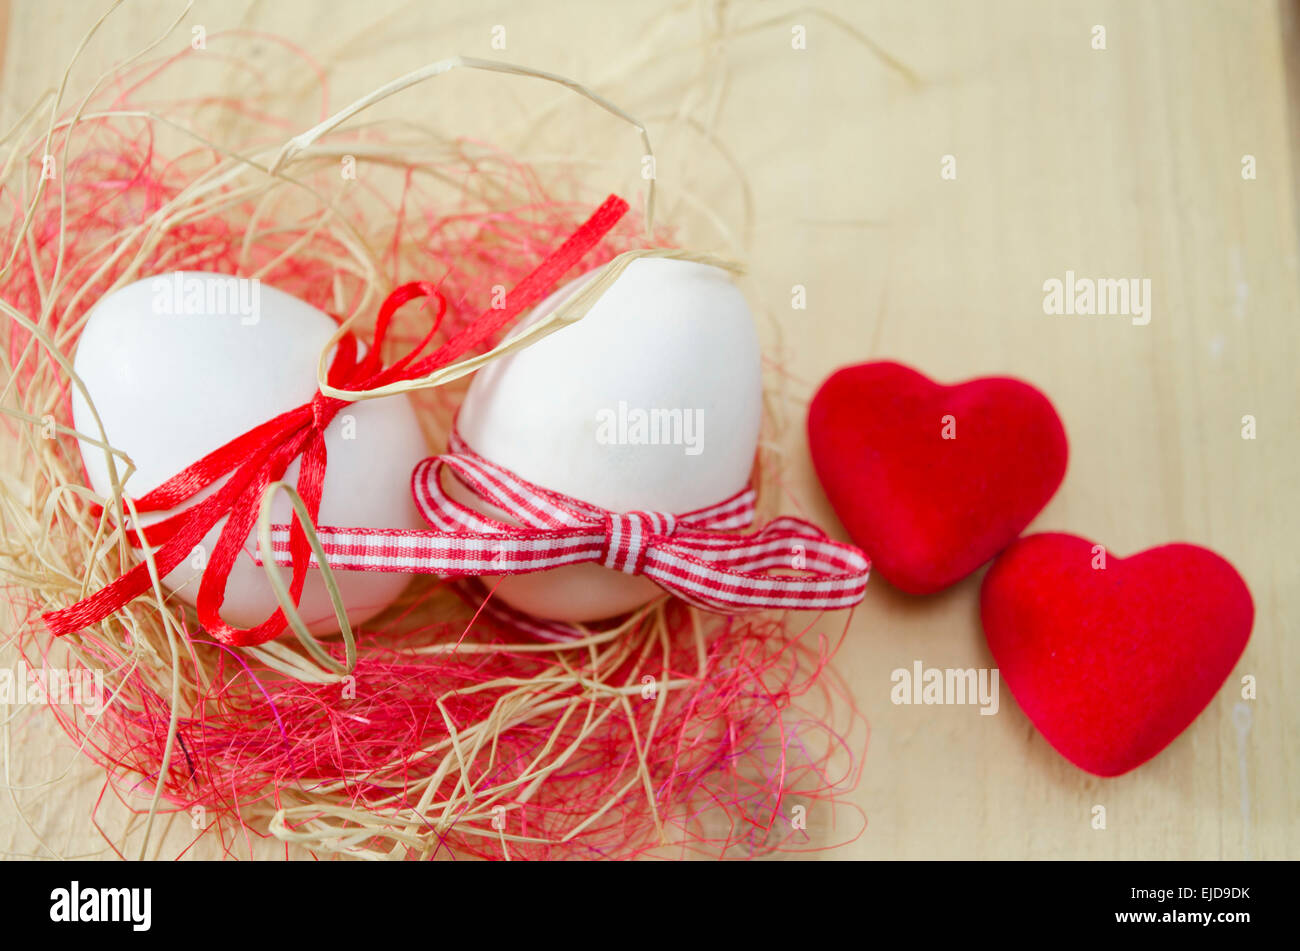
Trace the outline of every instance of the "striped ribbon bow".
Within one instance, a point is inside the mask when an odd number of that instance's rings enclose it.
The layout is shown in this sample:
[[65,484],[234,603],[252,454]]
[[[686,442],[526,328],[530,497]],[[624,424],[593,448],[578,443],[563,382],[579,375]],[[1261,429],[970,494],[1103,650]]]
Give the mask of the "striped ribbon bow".
[[[717,504],[684,514],[638,511],[617,513],[536,485],[479,456],[453,430],[449,453],[421,461],[411,475],[416,505],[432,530],[414,530],[319,527],[316,531],[329,565],[335,569],[431,573],[446,577],[529,573],[587,561],[632,575],[644,575],[691,604],[707,610],[734,613],[770,608],[829,610],[855,606],[863,597],[871,563],[858,548],[829,539],[815,525],[789,516],[775,519],[758,532],[735,534],[753,522],[755,494],[750,487]],[[508,514],[513,524],[468,508],[448,495],[441,481],[448,469],[479,499]],[[271,543],[277,563],[288,563],[289,526],[274,526]],[[773,574],[771,569],[789,569],[798,573]]]

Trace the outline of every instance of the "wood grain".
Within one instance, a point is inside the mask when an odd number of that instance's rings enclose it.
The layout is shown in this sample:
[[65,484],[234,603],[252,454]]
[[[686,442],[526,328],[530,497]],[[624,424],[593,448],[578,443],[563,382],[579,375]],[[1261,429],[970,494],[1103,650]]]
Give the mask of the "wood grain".
[[[783,439],[791,467],[788,506],[836,526],[807,462],[799,405],[835,366],[881,356],[903,360],[946,382],[992,373],[1015,373],[1047,390],[1071,435],[1071,464],[1063,488],[1031,528],[1086,534],[1122,555],[1175,539],[1207,545],[1235,562],[1253,590],[1258,611],[1253,640],[1227,685],[1195,724],[1157,759],[1127,776],[1105,781],[1080,773],[1051,750],[1003,690],[999,715],[982,717],[975,708],[894,706],[889,675],[898,666],[991,667],[978,622],[978,575],[933,598],[908,598],[875,578],[837,663],[873,728],[866,770],[854,798],[870,818],[867,833],[834,856],[845,858],[1299,858],[1300,560],[1292,537],[1300,510],[1296,369],[1300,356],[1296,201],[1296,103],[1288,98],[1287,58],[1295,60],[1294,11],[1267,0],[1036,3],[1024,0],[825,4],[825,9],[906,64],[918,79],[909,83],[834,21],[808,8],[776,3],[727,8],[732,23],[768,24],[715,46],[704,41],[716,8],[597,3],[391,4],[199,3],[186,21],[280,32],[328,63],[335,104],[407,69],[454,52],[487,56],[491,26],[508,26],[507,58],[578,77],[648,118],[652,133],[680,109],[706,116],[716,143],[675,133],[662,138],[665,212],[692,242],[718,243],[723,236],[687,197],[706,203],[738,234],[744,233],[743,199],[728,157],[746,173],[754,211],[746,290],[768,317],[769,349],[785,372],[793,422]],[[17,792],[0,807],[0,850],[9,855],[88,854],[104,848],[86,817],[98,780],[42,718],[24,713],[8,756],[11,783],[68,775],[58,786]],[[9,13],[0,100],[6,123],[58,77],[92,13],[86,3],[15,0]],[[1045,316],[1042,283],[1065,274],[1151,279],[1152,319],[1146,327],[1115,318]],[[526,94],[496,82],[499,113],[434,95],[406,100],[414,117],[510,142]],[[139,0],[116,10],[77,75],[86,81],[182,7]],[[621,131],[549,95],[538,98],[555,122],[591,131],[570,139],[572,149],[635,148]],[[690,82],[723,67],[729,76],[724,96],[703,105],[690,99]],[[791,25],[807,25],[808,49],[791,50]],[[830,816],[809,815],[813,835],[831,838]],[[1258,700],[1240,700],[1241,676],[1258,678]],[[627,61],[648,44],[656,54],[628,76]],[[807,288],[808,310],[790,309],[792,285]],[[1258,439],[1241,438],[1242,416],[1257,418]],[[940,178],[942,156],[956,157],[957,179]],[[1091,828],[1093,806],[1106,806],[1107,828]],[[1106,50],[1091,48],[1093,26],[1106,27]],[[1256,157],[1257,179],[1242,179],[1245,154]]]

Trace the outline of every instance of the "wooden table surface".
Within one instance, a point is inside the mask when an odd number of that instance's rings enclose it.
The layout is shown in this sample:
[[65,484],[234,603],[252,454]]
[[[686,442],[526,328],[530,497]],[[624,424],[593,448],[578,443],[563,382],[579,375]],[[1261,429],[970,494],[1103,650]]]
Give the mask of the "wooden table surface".
[[[1099,780],[1067,764],[1037,733],[1005,690],[996,717],[967,706],[894,706],[889,673],[899,667],[992,667],[978,621],[978,573],[938,596],[911,599],[875,577],[837,663],[873,728],[857,802],[870,818],[866,834],[834,855],[845,858],[1300,858],[1299,562],[1294,538],[1300,506],[1300,447],[1295,115],[1286,60],[1298,57],[1294,10],[1273,0],[1040,2],[1016,0],[787,4],[604,3],[264,3],[202,1],[194,6],[164,49],[184,49],[194,23],[212,33],[238,26],[284,35],[330,66],[331,101],[338,106],[405,70],[455,53],[509,59],[579,78],[646,121],[659,151],[664,216],[686,242],[744,255],[746,291],[763,314],[769,351],[789,375],[790,506],[840,530],[812,475],[799,416],[817,381],[841,364],[888,356],[949,382],[987,374],[1016,374],[1046,389],[1065,421],[1073,450],[1064,486],[1030,528],[1083,533],[1122,555],[1175,539],[1203,544],[1233,560],[1249,583],[1258,609],[1252,642],[1222,691],[1196,723],[1155,760],[1122,778]],[[11,712],[1,781],[17,788],[0,802],[0,853],[11,856],[108,854],[87,817],[99,780],[38,711]],[[549,88],[539,99],[498,77],[458,80],[403,100],[415,119],[510,145],[529,128],[519,117],[540,102],[574,158],[640,153],[634,134]],[[18,0],[0,4],[0,114],[6,127],[59,76],[101,3]],[[1069,270],[1081,276],[1150,278],[1151,321],[1044,315],[1042,283]],[[113,12],[73,78],[87,83],[185,9],[182,3],[132,0]],[[1257,678],[1257,700],[1241,700],[1240,678]],[[807,310],[790,309],[794,284],[807,288]],[[490,85],[500,110],[484,109],[479,82]],[[1256,418],[1257,439],[1241,438],[1244,415]],[[1106,806],[1106,829],[1093,829],[1093,806]],[[492,49],[493,27],[505,27],[506,50]],[[476,88],[475,108],[447,90]],[[956,179],[941,176],[945,155],[955,157]],[[1255,178],[1242,177],[1244,155],[1254,156]],[[1106,49],[1094,49],[1095,26],[1105,27]]]

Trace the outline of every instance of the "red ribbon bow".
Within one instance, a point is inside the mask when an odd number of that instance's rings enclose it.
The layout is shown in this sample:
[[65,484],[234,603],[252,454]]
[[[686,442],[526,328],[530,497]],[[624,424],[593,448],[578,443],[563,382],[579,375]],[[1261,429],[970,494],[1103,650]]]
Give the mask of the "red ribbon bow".
[[[131,534],[133,544],[160,545],[153,555],[160,577],[175,569],[222,517],[227,519],[201,580],[196,605],[200,622],[217,639],[230,645],[254,645],[277,637],[288,624],[280,608],[259,625],[245,629],[230,627],[220,617],[227,581],[237,555],[255,524],[263,490],[281,478],[294,459],[302,459],[296,488],[314,524],[319,512],[327,460],[324,428],[349,401],[319,393],[308,403],[284,413],[225,444],[140,498],[135,505],[140,513],[168,511],[224,477],[229,479],[205,501]],[[539,299],[611,229],[629,208],[623,200],[611,194],[592,216],[507,295],[505,308],[485,310],[475,321],[427,357],[415,358],[432,341],[447,307],[436,287],[425,282],[413,282],[394,289],[380,308],[372,341],[364,358],[358,359],[358,339],[350,333],[340,339],[327,374],[327,383],[336,389],[362,391],[429,374],[479,346]],[[147,563],[141,563],[95,594],[67,608],[46,613],[43,617],[53,635],[65,635],[102,620],[152,587]],[[399,307],[421,297],[433,297],[439,304],[431,328],[420,343],[392,365],[384,366],[380,354],[390,319]],[[309,566],[310,547],[296,515],[287,539],[292,578],[289,590],[295,605],[299,602]]]
[[[331,569],[431,573],[446,577],[528,573],[587,561],[630,574],[644,575],[691,604],[707,610],[734,613],[763,609],[831,610],[855,606],[863,596],[871,563],[858,548],[829,539],[815,525],[790,517],[777,518],[756,533],[734,534],[753,522],[755,493],[750,487],[717,504],[685,514],[634,511],[619,514],[536,485],[474,453],[453,430],[449,453],[420,462],[412,474],[415,503],[432,530],[317,527],[317,535]],[[468,508],[447,495],[440,477],[447,468],[476,496],[506,513],[519,524],[508,523]],[[274,527],[271,544],[278,563],[292,556],[292,541],[288,525]],[[796,570],[800,574],[771,574],[773,568]]]

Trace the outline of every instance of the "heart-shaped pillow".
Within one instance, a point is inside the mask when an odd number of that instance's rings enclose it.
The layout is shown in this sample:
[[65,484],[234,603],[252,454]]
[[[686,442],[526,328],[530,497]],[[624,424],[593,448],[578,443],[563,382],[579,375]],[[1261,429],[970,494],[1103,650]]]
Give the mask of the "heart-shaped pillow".
[[1068,448],[1064,427],[1048,399],[1034,387],[1011,378],[983,378],[952,386],[938,384],[910,368],[894,362],[873,362],[840,369],[825,381],[811,403],[808,420],[810,450],[819,479],[848,533],[870,556],[878,573],[904,592],[925,594],[940,590],[975,570],[1016,538],[1055,493],[1066,471]]
[[1024,537],[1005,551],[990,568],[981,590],[982,625],[1003,680],[1037,729],[1068,761],[1099,776],[1121,775],[1155,756],[1196,718],[1221,687],[1244,650],[1253,624],[1254,606],[1246,584],[1230,563],[1211,551],[1190,544],[1168,544],[1120,559],[1092,542],[1069,534],[1049,533]]

